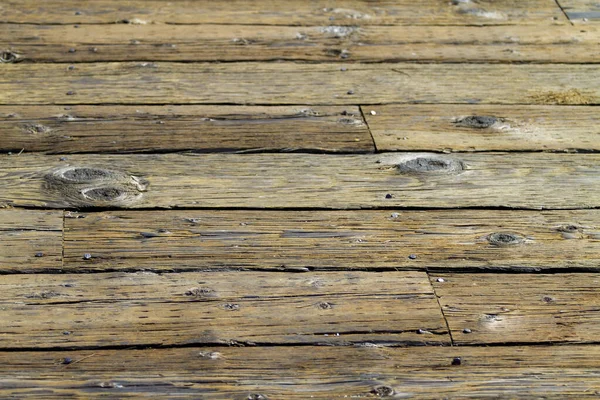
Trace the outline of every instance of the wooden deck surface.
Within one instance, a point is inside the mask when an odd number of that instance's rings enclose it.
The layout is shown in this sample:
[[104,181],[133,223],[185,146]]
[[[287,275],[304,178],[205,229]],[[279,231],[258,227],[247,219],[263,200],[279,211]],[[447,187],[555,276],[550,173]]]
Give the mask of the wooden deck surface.
[[364,0],[316,1],[100,0],[2,0],[0,8],[0,398],[172,398],[240,400],[382,398],[580,398],[600,396],[600,3],[589,0]]

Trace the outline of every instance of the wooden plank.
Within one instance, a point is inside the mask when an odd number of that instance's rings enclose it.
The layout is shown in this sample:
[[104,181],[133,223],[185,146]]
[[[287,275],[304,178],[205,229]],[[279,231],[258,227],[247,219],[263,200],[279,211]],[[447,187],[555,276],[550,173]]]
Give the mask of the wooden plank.
[[[59,352],[0,352],[0,396],[10,398],[30,395],[91,398],[116,396],[120,398],[161,396],[170,398],[237,399],[299,399],[368,398],[386,397],[393,398],[434,398],[455,397],[478,398],[579,398],[596,397],[600,391],[600,378],[598,374],[600,351],[598,346],[549,346],[476,348],[427,347],[397,348],[366,347],[362,348],[334,347],[311,348],[288,346],[290,347],[202,348],[128,350],[94,350]],[[456,356],[461,356],[461,365],[450,365]],[[63,365],[65,358],[72,359],[72,364]]]
[[425,153],[388,154],[371,155],[255,154],[164,154],[142,155],[73,155],[65,157],[25,154],[0,157],[0,203],[18,206],[71,208],[76,207],[164,208],[185,207],[320,208],[432,207],[437,208],[482,207],[500,207],[546,209],[596,208],[600,206],[600,187],[596,184],[600,169],[600,154],[555,154],[467,153],[456,155]]
[[261,344],[303,343],[344,345],[366,342],[380,342],[392,344],[449,344],[449,336],[437,302],[424,272],[395,272],[376,274],[363,272],[313,273],[306,274],[243,272],[157,274],[142,272],[130,274],[110,274],[8,275],[2,279],[0,348],[73,348],[85,346],[113,346],[256,343]]
[[600,312],[598,310],[600,295],[597,290],[600,279],[600,274],[580,274],[521,275],[499,274],[434,274],[431,279],[451,330],[454,343],[462,344],[569,342],[598,342]]
[[600,94],[600,69],[595,65],[546,64],[542,65],[446,64],[360,64],[341,68],[340,64],[256,63],[100,63],[80,64],[71,69],[65,64],[3,64],[0,97],[0,104],[114,104],[219,103],[242,104],[313,104],[346,105],[396,102],[403,103],[469,103],[532,104],[597,104]]
[[[429,270],[471,268],[520,271],[527,270],[584,268],[597,269],[600,259],[600,211],[578,211],[542,212],[498,210],[441,211],[431,210],[398,212],[384,211],[321,212],[277,211],[190,211],[82,213],[66,219],[64,249],[65,263],[63,270],[72,272],[132,269],[156,270],[225,269],[267,269],[301,271],[312,269],[406,269],[425,268]],[[91,254],[90,260],[83,260],[84,254]]]
[[579,63],[600,61],[600,51],[597,45],[600,35],[600,31],[593,26],[585,30],[572,26],[438,26],[383,26],[345,27],[332,25],[316,27],[224,25],[126,25],[122,24],[84,25],[77,29],[63,25],[40,25],[0,24],[0,33],[15,61],[54,62],[143,61],[268,61],[272,60],[397,62],[401,61],[466,62],[542,62]]
[[413,151],[495,151],[510,150],[529,151],[600,150],[600,133],[598,113],[594,108],[561,106],[501,106],[465,105],[378,105],[370,107],[364,107],[363,111],[378,150],[383,151],[408,150]]
[[335,107],[310,107],[304,106],[266,107],[212,106],[42,106],[0,106],[0,150],[39,151],[50,153],[180,151],[187,150],[212,151],[253,150],[311,150],[335,152],[374,152],[373,140],[357,106]]
[[59,211],[41,211],[10,209],[0,209],[0,269],[24,272],[41,269],[61,270],[62,264],[63,218],[63,213]]
[[589,27],[588,24],[597,24],[600,20],[600,4],[595,0],[560,0],[560,4],[571,22],[578,26],[585,26],[586,31]]
[[298,3],[281,0],[276,1],[254,0],[236,0],[224,2],[181,0],[166,2],[159,0],[137,0],[124,3],[117,0],[99,0],[84,4],[76,0],[52,0],[41,3],[31,0],[4,0],[0,6],[1,22],[69,24],[110,23],[126,21],[133,24],[169,23],[186,24],[224,23],[229,24],[308,25],[319,25],[335,23],[341,25],[397,24],[408,25],[420,24],[449,25],[490,25],[552,23],[566,20],[554,2],[549,0],[530,0],[525,3],[517,0],[456,1],[452,2],[433,0],[420,2],[418,6],[408,0],[345,0],[332,3],[324,0]]

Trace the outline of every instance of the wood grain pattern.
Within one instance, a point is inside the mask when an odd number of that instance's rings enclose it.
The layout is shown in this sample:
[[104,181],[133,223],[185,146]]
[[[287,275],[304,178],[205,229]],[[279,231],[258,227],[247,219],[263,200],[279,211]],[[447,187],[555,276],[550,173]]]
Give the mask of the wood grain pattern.
[[[78,213],[78,218],[66,218],[64,250],[65,262],[63,270],[73,272],[112,270],[131,270],[250,269],[266,269],[300,271],[316,269],[405,269],[426,268],[430,270],[472,268],[518,271],[536,269],[597,269],[600,259],[600,211],[580,211],[540,212],[499,210],[407,211],[400,212],[384,211],[321,212],[317,211],[187,211]],[[494,240],[499,232],[516,236],[515,242]],[[93,257],[89,260],[82,260],[86,252]]]
[[[445,208],[472,207],[501,207],[543,209],[599,208],[600,188],[596,183],[600,167],[600,154],[564,154],[466,153],[458,155],[445,155],[425,153],[388,154],[369,155],[251,154],[72,155],[63,160],[56,156],[26,154],[0,157],[0,184],[3,188],[0,202],[17,206],[70,208],[83,206],[137,208],[214,207],[293,208],[333,208],[422,207]],[[83,177],[80,184],[72,185],[70,179],[55,180],[54,176],[66,171]],[[89,167],[97,168],[91,172],[106,174],[98,180],[85,178]],[[49,183],[53,183],[52,192],[46,188]]]
[[[571,342],[597,342],[600,315],[598,311],[599,296],[597,289],[600,279],[600,274],[577,274],[525,275],[495,274],[435,274],[432,279],[438,297],[450,327],[454,342],[460,344]],[[468,328],[472,332],[464,332]]]
[[381,26],[347,27],[332,25],[310,27],[229,25],[131,25],[123,24],[83,25],[76,29],[65,25],[40,25],[0,24],[0,35],[16,61],[56,62],[141,61],[269,61],[273,60],[391,62],[418,60],[436,62],[530,62],[579,63],[600,61],[600,51],[597,45],[600,33],[595,26],[584,30],[570,25],[502,26]]
[[[151,397],[225,399],[244,400],[249,398],[290,399],[376,398],[386,393],[391,398],[489,397],[502,398],[595,398],[600,390],[599,366],[600,350],[598,346],[473,347],[426,347],[396,348],[366,347],[362,348],[332,347],[309,348],[291,346],[287,347],[229,348],[221,347],[169,349],[18,352],[0,352],[0,396],[7,397],[43,396],[96,398],[101,397]],[[461,365],[450,365],[455,357],[461,357]],[[67,356],[74,362],[68,365],[61,364]]]
[[277,63],[154,63],[143,62],[139,63],[94,63],[77,65],[71,71],[66,64],[2,64],[0,104],[131,104],[206,104],[225,103],[246,105],[309,104],[347,105],[381,103],[469,103],[530,104],[597,104],[600,97],[600,70],[594,65],[545,64],[541,65],[446,64],[363,64],[341,67],[339,63],[303,64],[285,62]]
[[334,152],[374,152],[372,139],[358,107],[310,107],[306,106],[280,107],[194,106],[168,106],[8,106],[0,107],[0,150],[55,153],[182,151],[187,150],[206,151],[267,150],[310,150]]
[[190,24],[223,23],[232,24],[307,25],[319,25],[335,23],[341,25],[395,24],[412,25],[416,24],[453,25],[490,25],[551,23],[567,21],[555,2],[546,0],[530,0],[526,2],[515,0],[486,0],[477,2],[434,0],[423,1],[417,6],[410,0],[347,0],[332,2],[322,1],[301,2],[254,0],[238,0],[222,2],[179,0],[167,2],[160,0],[137,0],[124,3],[117,0],[98,0],[84,4],[76,0],[50,0],[42,3],[31,0],[4,0],[0,8],[1,22],[69,24],[112,23],[124,21],[135,24],[167,23]]
[[245,342],[263,344],[305,343],[316,344],[349,344],[375,341],[392,344],[449,344],[449,336],[437,302],[424,272],[396,272],[383,275],[363,272],[290,274],[253,272],[156,274],[142,272],[131,274],[114,274],[8,275],[0,284],[2,295],[0,348],[72,348],[86,346],[114,346],[196,344],[232,344]]
[[62,263],[63,217],[63,213],[59,211],[38,211],[11,209],[2,209],[0,213],[0,270],[26,272],[42,269],[60,270]]
[[491,106],[469,105],[378,105],[370,107],[364,107],[363,111],[378,150],[383,151],[407,150],[414,151],[487,151],[494,150],[529,151],[600,150],[600,133],[598,112],[592,107],[546,106]]
[[598,24],[600,21],[600,3],[594,0],[560,0],[559,2],[570,20],[577,26],[583,26],[587,29],[590,24]]

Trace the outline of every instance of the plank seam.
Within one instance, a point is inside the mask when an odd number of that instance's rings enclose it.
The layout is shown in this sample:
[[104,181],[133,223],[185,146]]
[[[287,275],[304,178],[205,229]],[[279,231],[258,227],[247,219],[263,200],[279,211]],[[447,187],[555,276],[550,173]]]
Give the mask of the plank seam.
[[365,113],[364,109],[362,105],[359,105],[358,107],[361,113],[361,116],[363,121],[366,126],[372,141],[373,147],[375,152],[379,152],[379,149],[377,148],[377,144],[371,129],[368,122],[367,118],[365,117]]
[[574,24],[569,17],[563,6],[560,4],[560,0],[555,0],[556,5],[558,6],[562,13],[570,24],[573,26],[574,26]]
[[442,316],[445,322],[450,340],[450,346],[453,346],[452,347],[456,345],[452,334],[453,333],[451,329],[447,318],[444,312],[444,310],[440,302],[440,299],[436,292],[435,288],[431,281],[432,278],[429,271],[427,270],[426,272],[428,280],[435,298],[440,310]]

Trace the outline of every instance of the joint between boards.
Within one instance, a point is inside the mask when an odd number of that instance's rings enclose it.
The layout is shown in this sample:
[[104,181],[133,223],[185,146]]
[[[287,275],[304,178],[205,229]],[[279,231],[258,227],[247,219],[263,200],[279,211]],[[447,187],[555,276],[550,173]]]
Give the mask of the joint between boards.
[[455,342],[452,334],[452,330],[450,328],[448,320],[445,314],[442,306],[434,286],[431,281],[432,278],[429,270],[426,270],[426,272],[427,278],[439,308],[441,315],[444,320],[446,327],[450,340],[450,344],[452,347],[455,346]]

